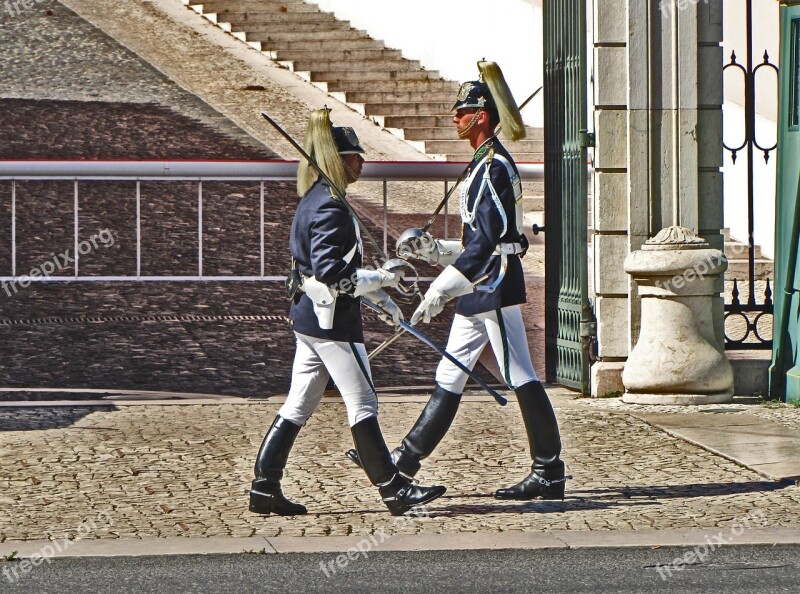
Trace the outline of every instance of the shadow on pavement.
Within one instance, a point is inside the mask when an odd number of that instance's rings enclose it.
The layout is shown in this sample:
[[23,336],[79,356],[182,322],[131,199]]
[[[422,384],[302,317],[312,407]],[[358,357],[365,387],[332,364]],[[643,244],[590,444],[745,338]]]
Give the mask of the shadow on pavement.
[[598,489],[582,489],[578,492],[583,495],[617,498],[646,498],[669,499],[727,495],[757,492],[766,492],[779,490],[791,486],[790,484],[767,480],[724,483],[697,483],[681,485],[652,485],[616,487],[609,487]]
[[110,406],[88,407],[57,407],[49,408],[45,407],[25,408],[6,408],[0,409],[0,431],[30,431],[66,428],[71,426],[81,419],[95,412],[102,411],[114,411],[118,408],[110,404]]

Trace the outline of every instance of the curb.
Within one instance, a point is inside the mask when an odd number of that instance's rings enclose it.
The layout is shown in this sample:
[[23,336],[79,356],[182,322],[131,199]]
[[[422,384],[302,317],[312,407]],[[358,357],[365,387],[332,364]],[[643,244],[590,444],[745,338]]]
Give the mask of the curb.
[[396,552],[522,549],[526,550],[649,547],[674,547],[762,545],[800,545],[800,528],[752,528],[737,535],[729,528],[649,530],[633,531],[570,531],[532,532],[478,532],[467,535],[460,533],[422,535],[396,535],[374,534],[321,537],[234,537],[135,539],[105,539],[74,541],[63,547],[63,542],[46,540],[24,541],[7,541],[0,544],[0,555],[8,556],[16,552],[15,559],[34,559],[33,563],[52,558],[161,556],[211,554],[272,554],[301,553],[360,554],[364,551],[391,551]]

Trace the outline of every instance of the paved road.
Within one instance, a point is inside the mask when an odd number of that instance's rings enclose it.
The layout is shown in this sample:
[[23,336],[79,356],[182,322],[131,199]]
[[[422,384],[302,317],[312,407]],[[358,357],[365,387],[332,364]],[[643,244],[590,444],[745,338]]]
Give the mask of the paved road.
[[[800,547],[728,547],[709,552],[705,559],[680,570],[663,568],[691,550],[682,548],[415,552],[411,553],[373,553],[350,561],[346,556],[338,568],[336,555],[265,555],[253,554],[170,557],[60,559],[33,569],[8,588],[7,578],[1,582],[3,591],[21,592],[345,592],[373,594],[379,592],[427,593],[435,588],[438,594],[449,592],[653,592],[670,591],[693,592],[797,592]],[[17,564],[2,565],[4,574]]]

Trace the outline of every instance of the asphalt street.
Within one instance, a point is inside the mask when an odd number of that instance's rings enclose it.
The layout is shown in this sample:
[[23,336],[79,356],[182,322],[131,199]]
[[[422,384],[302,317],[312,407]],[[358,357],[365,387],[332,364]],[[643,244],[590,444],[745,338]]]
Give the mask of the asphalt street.
[[[672,547],[650,548],[590,548],[574,550],[533,550],[382,552],[356,554],[274,554],[254,552],[234,555],[215,555],[55,559],[24,571],[20,561],[2,562],[1,592],[142,592],[326,592],[379,593],[520,592],[589,592],[642,593],[676,591],[685,592],[798,592],[799,546],[731,546],[708,551]],[[694,553],[687,565],[676,561]]]

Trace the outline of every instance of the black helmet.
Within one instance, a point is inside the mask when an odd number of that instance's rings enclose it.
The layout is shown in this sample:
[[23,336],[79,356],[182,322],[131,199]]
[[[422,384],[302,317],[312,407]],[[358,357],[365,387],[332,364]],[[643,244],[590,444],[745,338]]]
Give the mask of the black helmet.
[[481,81],[469,81],[462,84],[460,88],[455,102],[451,110],[452,112],[462,108],[481,108],[491,112],[498,113],[496,104],[487,84]]
[[332,133],[339,154],[365,153],[365,151],[361,145],[355,131],[352,127],[348,127],[332,126]]

